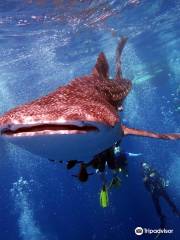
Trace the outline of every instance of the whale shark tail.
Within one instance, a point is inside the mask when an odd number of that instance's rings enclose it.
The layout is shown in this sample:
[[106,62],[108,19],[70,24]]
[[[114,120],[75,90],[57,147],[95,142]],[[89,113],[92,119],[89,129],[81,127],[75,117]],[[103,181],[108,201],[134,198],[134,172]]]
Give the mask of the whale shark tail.
[[124,125],[121,125],[124,136],[131,135],[145,137],[160,139],[167,140],[176,140],[180,139],[180,133],[170,133],[164,134],[152,132],[144,130],[137,129],[133,128],[130,128]]
[[116,50],[115,58],[116,56],[115,63],[115,80],[120,81],[124,80],[123,79],[121,65],[121,58],[122,52],[126,43],[128,39],[127,37],[121,37],[121,38],[118,43]]
[[[103,53],[105,52],[101,52],[98,56],[96,63],[92,71],[93,75],[95,75],[105,80],[109,79],[109,65],[105,54]],[[128,39],[127,37],[122,36],[119,41],[116,49],[115,56],[115,75],[114,80],[121,82],[123,79],[124,81],[122,74],[121,62],[121,58],[122,52],[125,46]]]

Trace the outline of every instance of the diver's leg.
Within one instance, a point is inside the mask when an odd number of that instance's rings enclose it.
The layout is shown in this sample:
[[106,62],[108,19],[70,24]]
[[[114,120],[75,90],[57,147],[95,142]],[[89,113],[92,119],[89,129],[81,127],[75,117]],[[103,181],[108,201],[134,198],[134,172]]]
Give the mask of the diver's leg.
[[156,212],[160,219],[160,228],[164,228],[165,226],[165,217],[162,212],[159,200],[159,196],[152,195],[153,204],[154,204],[156,211]]
[[167,192],[165,191],[163,191],[161,195],[162,195],[162,196],[167,202],[172,209],[174,213],[178,216],[180,216],[180,213],[175,204],[170,198]]
[[120,186],[122,182],[120,178],[119,176],[118,178],[118,171],[116,170],[112,170],[112,176],[113,176],[108,188],[109,190],[113,188],[111,187],[115,187],[116,188]]

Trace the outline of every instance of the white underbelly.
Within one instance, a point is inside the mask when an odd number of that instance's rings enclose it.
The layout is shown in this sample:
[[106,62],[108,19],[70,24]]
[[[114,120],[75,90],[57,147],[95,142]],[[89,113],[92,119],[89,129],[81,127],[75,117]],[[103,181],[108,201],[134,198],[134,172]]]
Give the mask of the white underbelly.
[[73,134],[55,134],[45,135],[23,136],[9,136],[3,137],[8,141],[36,155],[47,158],[57,160],[82,160],[84,161],[92,159],[94,155],[99,153],[112,146],[114,143],[122,138],[122,131],[119,123],[112,127],[102,124],[100,127],[100,131],[96,132],[92,132]]

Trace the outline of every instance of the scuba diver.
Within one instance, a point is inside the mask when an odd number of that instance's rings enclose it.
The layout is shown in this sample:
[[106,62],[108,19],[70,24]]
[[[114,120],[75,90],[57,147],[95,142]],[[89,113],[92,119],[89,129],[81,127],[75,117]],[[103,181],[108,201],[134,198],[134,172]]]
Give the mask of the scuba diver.
[[96,173],[99,172],[103,181],[103,185],[102,189],[104,189],[104,185],[106,184],[105,176],[104,174],[106,166],[107,165],[109,169],[111,169],[113,174],[113,178],[111,182],[110,187],[107,188],[110,188],[114,186],[116,187],[121,185],[120,184],[121,180],[120,179],[117,175],[119,173],[117,170],[117,166],[118,166],[116,162],[116,157],[114,151],[114,147],[112,147],[95,156],[92,161],[87,165],[90,166],[91,166],[96,169]]
[[[97,158],[99,158],[101,159],[100,163],[100,167],[98,170],[100,174],[102,181],[102,187],[100,193],[100,205],[103,209],[104,208],[108,207],[109,203],[108,191],[112,189],[113,188],[119,188],[121,185],[121,180],[119,176],[118,177],[119,172],[119,168],[120,166],[119,162],[121,162],[120,158],[117,159],[114,151],[114,147],[112,147],[103,152],[105,153]],[[112,171],[113,177],[109,185],[107,183],[105,175],[105,165],[107,165],[109,169],[113,170]],[[121,160],[124,161],[124,159]],[[103,172],[102,170],[103,168]]]
[[[101,168],[97,170],[100,172],[103,184],[102,183],[102,188],[100,192],[100,204],[103,208],[108,206],[109,203],[108,192],[110,190],[113,188],[118,188],[121,186],[122,182],[121,178],[119,177],[119,173],[123,173],[127,178],[128,174],[128,157],[136,157],[141,155],[141,153],[131,153],[122,151],[120,147],[120,143],[118,141],[114,146],[110,148],[103,152],[103,156],[101,153],[96,160],[101,159],[100,163]],[[111,168],[113,177],[108,187],[107,182],[104,173],[105,169],[105,165],[107,165],[110,170]],[[100,170],[104,169],[103,170],[103,171]]]
[[118,143],[115,143],[113,151],[114,151],[114,168],[112,168],[113,178],[110,184],[109,188],[115,187],[116,188],[120,186],[122,182],[120,178],[118,177],[119,173],[123,173],[127,178],[128,176],[128,158],[131,157],[137,157],[143,154],[139,153],[132,153],[123,151],[120,146],[120,142],[116,142]]
[[143,177],[143,181],[146,188],[150,193],[152,197],[153,203],[157,213],[160,219],[160,228],[165,228],[166,224],[166,218],[162,211],[160,204],[160,197],[164,198],[171,208],[174,213],[178,216],[180,216],[180,213],[176,206],[171,199],[166,191],[166,188],[168,185],[164,178],[160,176],[161,175],[148,164],[149,163],[144,162],[143,164],[142,162]]
[[117,142],[114,147],[114,151],[116,158],[115,156],[116,160],[116,169],[120,172],[124,173],[127,178],[128,176],[128,158],[131,157],[137,157],[143,155],[140,153],[136,153],[126,152],[121,149],[120,145],[121,144]]

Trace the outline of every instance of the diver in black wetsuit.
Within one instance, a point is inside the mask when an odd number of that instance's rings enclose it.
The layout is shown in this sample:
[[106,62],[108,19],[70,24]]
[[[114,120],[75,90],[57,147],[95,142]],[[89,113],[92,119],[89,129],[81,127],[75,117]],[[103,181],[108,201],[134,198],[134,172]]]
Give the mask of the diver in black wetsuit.
[[163,177],[161,177],[159,173],[155,170],[148,164],[144,162],[143,164],[142,162],[143,176],[143,181],[146,188],[151,194],[153,202],[154,205],[157,213],[160,219],[160,228],[164,228],[166,225],[166,218],[162,211],[160,204],[160,197],[164,198],[169,205],[172,209],[172,210],[179,218],[180,214],[180,213],[176,206],[171,199],[166,191],[167,184]]

